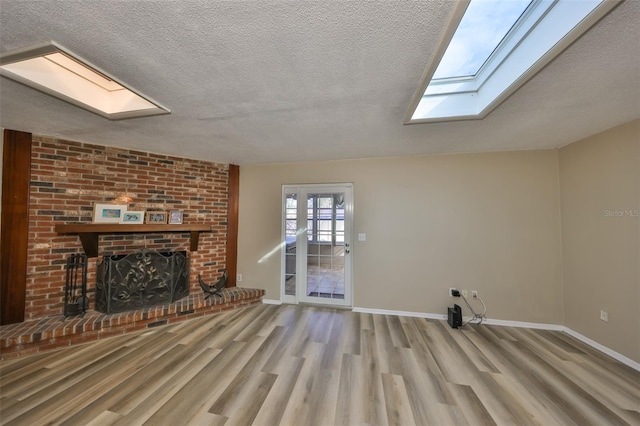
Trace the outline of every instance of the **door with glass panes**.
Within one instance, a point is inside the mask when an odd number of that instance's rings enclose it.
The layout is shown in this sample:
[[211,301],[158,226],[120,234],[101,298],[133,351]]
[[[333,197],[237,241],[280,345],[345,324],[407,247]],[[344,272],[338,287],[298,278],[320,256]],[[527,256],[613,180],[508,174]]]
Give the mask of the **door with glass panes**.
[[282,282],[284,301],[290,303],[304,302],[344,306],[351,306],[351,254],[352,204],[352,184],[326,185],[283,186],[283,205],[284,209],[283,228],[284,248],[282,262]]

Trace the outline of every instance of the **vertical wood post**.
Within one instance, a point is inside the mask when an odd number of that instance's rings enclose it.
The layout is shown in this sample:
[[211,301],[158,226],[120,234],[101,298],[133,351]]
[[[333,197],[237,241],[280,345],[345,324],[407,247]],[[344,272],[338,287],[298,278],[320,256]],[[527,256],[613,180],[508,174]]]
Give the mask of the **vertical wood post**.
[[238,229],[239,195],[239,165],[229,165],[228,192],[228,201],[227,236],[226,247],[226,268],[229,275],[226,287],[236,287],[237,261]]
[[29,218],[29,192],[30,182],[32,134],[4,129],[2,181],[2,202],[0,248],[0,299],[1,321],[2,325],[15,323],[24,321],[26,293],[27,259],[28,230]]

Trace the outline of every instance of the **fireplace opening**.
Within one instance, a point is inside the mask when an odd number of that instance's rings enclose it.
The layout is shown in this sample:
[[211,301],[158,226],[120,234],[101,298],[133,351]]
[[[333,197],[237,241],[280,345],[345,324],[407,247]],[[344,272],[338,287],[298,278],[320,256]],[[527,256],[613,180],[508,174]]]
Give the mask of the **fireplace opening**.
[[116,255],[106,256],[98,263],[96,272],[97,276],[95,310],[108,314],[129,311],[152,306],[172,303],[188,295],[189,291],[189,260],[185,251],[160,252],[144,249],[139,251],[125,255]]

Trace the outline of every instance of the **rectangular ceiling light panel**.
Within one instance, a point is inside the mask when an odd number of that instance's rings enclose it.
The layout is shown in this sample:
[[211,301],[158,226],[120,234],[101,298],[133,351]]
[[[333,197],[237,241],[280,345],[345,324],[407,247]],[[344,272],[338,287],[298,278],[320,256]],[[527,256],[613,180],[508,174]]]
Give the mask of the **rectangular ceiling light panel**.
[[168,109],[133,90],[55,43],[51,43],[0,55],[0,74],[41,91],[112,120],[171,113]]

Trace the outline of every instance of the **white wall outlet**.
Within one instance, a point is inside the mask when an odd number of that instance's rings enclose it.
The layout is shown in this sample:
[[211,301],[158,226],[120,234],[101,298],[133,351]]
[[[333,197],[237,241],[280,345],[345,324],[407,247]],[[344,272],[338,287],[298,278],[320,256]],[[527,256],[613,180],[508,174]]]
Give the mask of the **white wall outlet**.
[[365,240],[366,242],[366,233],[358,233],[358,241],[364,242]]
[[603,310],[601,310],[600,313],[600,319],[605,322],[608,322],[608,312]]
[[467,296],[467,290],[462,290],[460,291],[462,296],[466,298]]
[[237,274],[236,279],[237,282],[241,282],[242,280],[242,274]]
[[449,289],[449,296],[453,297],[453,291],[457,289],[453,287],[452,287],[450,288]]
[[472,298],[475,299],[478,297],[478,291],[475,291],[475,290],[471,292],[472,294]]

